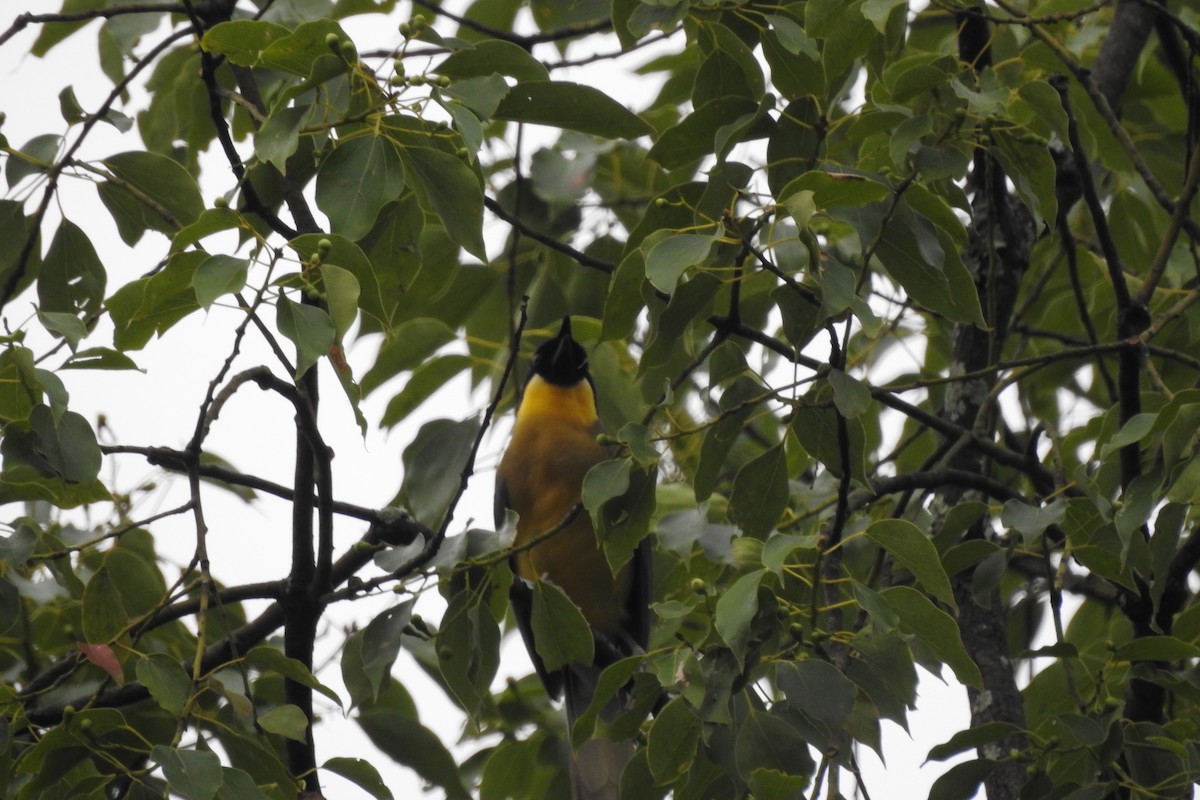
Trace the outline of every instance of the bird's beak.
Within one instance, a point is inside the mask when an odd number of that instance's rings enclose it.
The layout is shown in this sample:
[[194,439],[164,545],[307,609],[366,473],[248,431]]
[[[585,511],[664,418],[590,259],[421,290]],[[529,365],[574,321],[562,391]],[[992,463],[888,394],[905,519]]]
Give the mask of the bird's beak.
[[555,339],[557,343],[553,360],[557,361],[566,355],[568,343],[572,341],[571,323],[569,316],[564,316],[560,330]]

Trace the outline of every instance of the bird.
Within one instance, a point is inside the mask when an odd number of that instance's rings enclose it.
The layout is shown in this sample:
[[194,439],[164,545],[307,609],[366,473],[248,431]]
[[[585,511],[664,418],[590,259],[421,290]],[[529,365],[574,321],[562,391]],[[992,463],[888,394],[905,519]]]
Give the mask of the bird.
[[[497,528],[503,524],[508,509],[518,514],[511,564],[514,578],[509,597],[516,621],[535,668],[551,699],[564,698],[569,733],[591,700],[601,671],[623,657],[646,651],[649,623],[650,559],[646,541],[635,551],[633,558],[614,574],[608,563],[589,514],[581,507],[582,484],[589,469],[620,454],[612,445],[602,444],[596,386],[589,370],[587,352],[572,336],[570,316],[565,316],[557,335],[541,344],[535,351],[510,441],[497,469],[495,508]],[[540,581],[552,582],[579,608],[591,629],[595,645],[593,663],[570,663],[558,670],[547,670],[537,651],[531,620],[533,587]],[[635,750],[632,742],[591,739],[570,755],[571,800],[616,800],[619,796],[620,775]],[[626,700],[619,691],[601,713],[609,721],[621,712]]]

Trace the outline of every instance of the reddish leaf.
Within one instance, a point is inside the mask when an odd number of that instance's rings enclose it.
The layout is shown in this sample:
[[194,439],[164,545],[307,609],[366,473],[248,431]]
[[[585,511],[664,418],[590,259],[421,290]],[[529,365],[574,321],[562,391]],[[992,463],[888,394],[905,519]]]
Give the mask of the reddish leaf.
[[122,685],[124,681],[123,670],[111,647],[105,644],[94,645],[80,642],[78,648],[88,660],[108,673],[118,685]]

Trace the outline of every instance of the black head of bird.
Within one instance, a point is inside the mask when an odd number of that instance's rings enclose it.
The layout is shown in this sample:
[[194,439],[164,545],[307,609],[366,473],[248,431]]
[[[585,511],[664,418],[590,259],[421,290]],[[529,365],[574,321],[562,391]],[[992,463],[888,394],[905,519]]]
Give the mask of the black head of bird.
[[590,380],[588,369],[588,357],[586,351],[572,336],[570,319],[567,315],[563,320],[558,334],[540,345],[533,356],[531,374],[539,376],[548,382],[560,386],[573,386],[584,380]]

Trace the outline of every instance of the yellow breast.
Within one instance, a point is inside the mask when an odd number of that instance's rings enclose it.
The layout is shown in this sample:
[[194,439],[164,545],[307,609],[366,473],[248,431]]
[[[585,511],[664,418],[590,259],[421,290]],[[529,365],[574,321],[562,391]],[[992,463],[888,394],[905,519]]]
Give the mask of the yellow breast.
[[569,387],[554,385],[536,374],[528,383],[518,411],[516,425],[539,424],[569,425],[589,429],[597,422],[596,403],[591,385],[586,380]]

